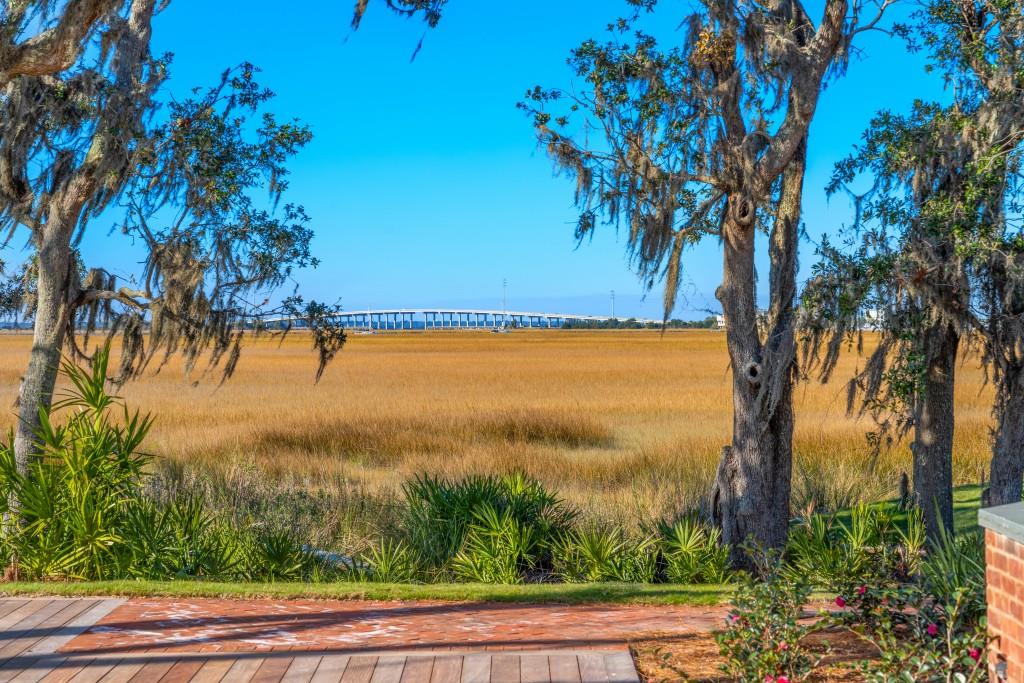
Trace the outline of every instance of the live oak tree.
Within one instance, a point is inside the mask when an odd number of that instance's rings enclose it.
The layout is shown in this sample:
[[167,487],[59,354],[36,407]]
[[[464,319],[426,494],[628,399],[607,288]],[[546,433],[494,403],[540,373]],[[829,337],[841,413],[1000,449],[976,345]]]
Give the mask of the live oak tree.
[[[854,35],[877,25],[888,3],[872,6],[870,20],[861,23],[862,4],[828,0],[817,26],[801,2],[736,3],[725,0],[703,0],[682,25],[682,43],[665,51],[634,23],[654,2],[634,0],[637,12],[609,28],[616,35],[608,42],[587,41],[573,52],[571,64],[587,87],[575,91],[534,89],[524,106],[532,113],[538,135],[557,167],[575,177],[580,217],[576,235],[583,240],[603,223],[627,226],[629,252],[648,287],[665,278],[665,316],[674,308],[686,248],[708,237],[722,241],[724,278],[717,292],[725,317],[728,352],[732,368],[733,428],[731,444],[725,447],[709,499],[709,512],[741,562],[740,545],[749,539],[766,547],[784,544],[789,520],[793,424],[792,391],[795,369],[794,307],[799,226],[808,132],[827,75],[845,65]],[[758,313],[755,245],[758,232],[768,233],[769,308],[763,316]]]
[[124,0],[69,0],[62,2],[55,0],[4,0],[0,5],[0,87],[4,87],[11,79],[21,76],[49,76],[69,69],[75,64],[98,25],[116,13],[124,4]]
[[1024,11],[1018,2],[983,0],[953,2],[936,0],[929,8],[932,19],[923,33],[923,42],[936,53],[936,60],[949,78],[955,78],[966,122],[958,132],[962,150],[950,162],[957,163],[969,173],[963,194],[952,205],[964,216],[970,216],[967,250],[972,253],[973,273],[979,295],[978,315],[985,360],[995,391],[993,447],[987,503],[994,505],[1021,502],[1024,476],[1024,235],[1021,220],[1021,158],[1024,127]]
[[1020,234],[1010,218],[1020,213],[1015,196],[1024,107],[1021,97],[1024,36],[1020,8],[1014,3],[934,0],[925,4],[904,31],[914,44],[928,49],[931,67],[941,71],[956,90],[951,105],[917,103],[910,116],[879,115],[858,152],[839,167],[835,185],[849,182],[858,172],[868,172],[877,181],[871,193],[861,199],[860,225],[871,227],[856,234],[856,247],[851,253],[825,245],[825,257],[805,295],[812,349],[828,328],[832,334],[822,365],[825,375],[832,371],[842,336],[856,329],[865,308],[874,311],[883,336],[851,388],[860,392],[861,407],[875,412],[892,437],[912,428],[915,494],[924,511],[927,531],[933,539],[952,528],[952,453],[955,416],[953,398],[957,352],[964,342],[980,338],[996,390],[995,423],[990,493],[991,502],[1020,501],[1024,466],[1024,387],[1021,383],[1024,354],[1022,331]]
[[[960,182],[955,166],[946,164],[955,121],[934,106],[919,105],[909,118],[883,114],[875,119],[859,152],[839,165],[831,190],[866,171],[877,180],[872,192],[860,199],[858,224],[854,235],[859,244],[851,254],[824,244],[823,259],[804,293],[804,318],[807,337],[809,367],[819,362],[823,380],[833,372],[843,338],[860,334],[863,324],[878,324],[882,335],[863,368],[850,384],[848,409],[872,412],[879,424],[875,446],[882,449],[912,429],[913,484],[916,501],[923,511],[926,531],[931,539],[952,528],[952,456],[954,425],[954,379],[962,339],[970,330],[970,289],[966,254],[958,248],[956,228],[946,210],[947,191]],[[829,336],[824,355],[817,356],[818,347]]]
[[[167,86],[169,58],[150,54],[152,22],[163,1],[69,2],[5,3],[4,82],[0,91],[0,221],[9,242],[27,234],[28,258],[12,303],[23,308],[33,321],[33,346],[19,394],[19,418],[15,438],[15,456],[23,469],[32,452],[39,411],[50,404],[61,352],[80,357],[89,354],[89,333],[100,330],[106,338],[122,337],[120,380],[128,379],[176,354],[184,355],[189,370],[202,360],[228,377],[236,366],[244,336],[268,312],[306,319],[320,356],[319,373],[344,342],[344,332],[331,323],[332,308],[291,296],[271,305],[274,290],[285,283],[294,268],[316,264],[309,250],[311,235],[302,207],[289,204],[278,210],[277,201],[286,187],[286,163],[311,137],[302,124],[278,121],[264,107],[273,94],[258,85],[251,64],[229,70],[212,89],[197,89],[183,99],[171,99]],[[137,277],[122,278],[105,267],[83,263],[77,248],[85,233],[97,231],[97,222],[143,249],[145,263]],[[42,32],[27,38],[25,33],[42,27]]]

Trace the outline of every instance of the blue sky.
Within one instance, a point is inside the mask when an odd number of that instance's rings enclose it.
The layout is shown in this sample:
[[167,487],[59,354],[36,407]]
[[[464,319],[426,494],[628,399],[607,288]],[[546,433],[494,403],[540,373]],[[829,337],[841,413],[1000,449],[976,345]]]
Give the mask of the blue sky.
[[[565,60],[572,48],[587,37],[603,35],[604,25],[625,11],[622,0],[523,0],[511,3],[453,0],[440,26],[425,36],[424,47],[412,64],[409,56],[424,33],[423,25],[396,17],[374,2],[359,32],[349,31],[352,0],[213,2],[206,0],[174,0],[157,20],[154,37],[156,52],[173,51],[172,91],[213,83],[223,68],[248,59],[263,68],[262,81],[279,94],[272,109],[282,116],[297,116],[310,125],[316,138],[294,161],[287,201],[303,204],[313,218],[320,269],[300,272],[296,277],[305,295],[342,303],[345,308],[451,305],[500,307],[503,278],[508,280],[508,308],[605,314],[609,308],[609,291],[615,289],[618,315],[660,316],[660,288],[647,295],[626,261],[624,240],[608,228],[578,249],[573,234],[572,182],[553,176],[551,163],[536,146],[530,123],[514,105],[532,85],[567,86],[573,81]],[[939,89],[924,76],[919,56],[908,54],[901,42],[873,33],[860,42],[865,54],[852,62],[848,76],[828,86],[812,129],[804,220],[811,236],[835,230],[847,219],[850,204],[843,196],[827,201],[823,189],[835,160],[849,152],[876,109],[884,106],[904,112],[915,97],[935,96]],[[717,305],[713,295],[722,271],[719,246],[711,240],[689,253],[678,316],[695,319]],[[95,225],[83,248],[87,263],[110,261],[112,237]],[[685,15],[686,3],[664,0],[660,16],[669,20]],[[800,262],[805,275],[813,258],[813,248],[806,244]],[[132,258],[128,251],[118,253],[123,271],[130,271]]]

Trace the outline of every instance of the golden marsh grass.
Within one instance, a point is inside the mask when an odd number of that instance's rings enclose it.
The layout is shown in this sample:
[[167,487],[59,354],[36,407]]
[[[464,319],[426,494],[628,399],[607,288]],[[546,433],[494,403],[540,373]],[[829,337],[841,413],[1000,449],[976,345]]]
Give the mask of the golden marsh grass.
[[[630,525],[670,515],[694,504],[712,475],[721,448],[729,439],[731,416],[728,367],[723,333],[705,331],[517,331],[503,335],[474,332],[409,333],[354,335],[318,385],[313,382],[315,359],[307,340],[296,334],[282,342],[262,340],[249,343],[236,375],[220,387],[216,376],[194,383],[184,377],[178,363],[124,387],[121,393],[133,405],[158,417],[147,447],[151,452],[204,470],[225,471],[244,463],[269,477],[312,488],[352,489],[386,497],[417,472],[451,476],[521,470],[537,477],[593,516]],[[846,416],[844,383],[859,361],[853,353],[845,355],[831,385],[804,383],[796,389],[795,484],[798,502],[811,498],[836,504],[893,494],[899,473],[909,468],[909,455],[904,445],[871,463],[865,433],[872,425]],[[989,455],[990,398],[975,358],[966,358],[959,371],[957,394],[956,474],[959,482],[978,481]],[[10,406],[31,344],[28,335],[0,335],[0,385]],[[4,413],[7,427],[14,421],[13,407]]]

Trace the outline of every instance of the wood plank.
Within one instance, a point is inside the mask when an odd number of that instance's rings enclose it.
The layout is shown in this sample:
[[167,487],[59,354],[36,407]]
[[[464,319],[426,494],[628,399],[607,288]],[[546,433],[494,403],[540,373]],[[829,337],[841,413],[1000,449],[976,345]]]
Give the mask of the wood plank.
[[226,682],[236,683],[247,683],[252,678],[263,662],[263,658],[248,656],[243,656],[237,659],[222,679]]
[[609,683],[608,673],[605,664],[604,656],[600,654],[587,653],[578,655],[578,660],[581,679],[581,683]]
[[68,658],[44,677],[40,679],[40,683],[66,683],[72,679],[90,663],[90,659]]
[[12,683],[36,683],[46,676],[58,666],[65,661],[66,657],[38,657],[24,660],[19,666],[22,670],[9,679]]
[[351,657],[341,679],[342,683],[369,683],[371,677],[376,664],[377,656],[357,655]]
[[406,664],[406,657],[395,655],[385,655],[379,657],[374,668],[370,683],[400,683]]
[[400,683],[406,663],[406,657],[390,655],[379,657],[373,672],[370,683]]
[[550,683],[551,679],[547,656],[536,654],[523,654],[520,662],[521,670],[521,677],[522,683]]
[[430,683],[434,660],[434,656],[427,656],[421,655],[408,657],[405,663],[405,667],[400,680],[401,683]]
[[180,660],[170,668],[163,677],[159,679],[159,683],[189,683],[202,667],[204,662],[197,658],[189,658]]
[[490,679],[491,660],[491,656],[487,654],[469,654],[464,657],[463,662],[461,679],[461,683],[489,683]]
[[0,602],[0,618],[4,617],[8,614],[28,603],[28,599],[5,599]]
[[130,680],[134,683],[152,683],[159,680],[164,675],[176,664],[177,659],[162,659],[149,662],[140,668]]
[[[5,640],[0,650],[0,660],[5,660],[16,657],[53,633],[57,629],[90,607],[94,601],[79,601],[55,601],[43,609],[38,610],[15,625],[8,633],[11,637]],[[17,666],[17,660],[11,664]],[[6,660],[4,667],[8,669]]]
[[101,679],[99,683],[126,683],[132,679],[136,673],[140,671],[143,667],[143,662],[137,661],[127,661],[123,660],[118,662],[116,666]]
[[502,654],[496,654],[492,656],[491,667],[491,679],[492,683],[520,683],[520,659],[518,655]]
[[120,599],[105,599],[98,601],[67,622],[61,627],[59,632],[46,637],[26,651],[26,655],[45,654],[52,654],[99,621],[125,601]]
[[0,643],[7,643],[13,640],[23,637],[25,632],[34,629],[38,624],[67,607],[72,602],[61,600],[54,600],[43,603],[26,605],[24,609],[16,610],[9,616],[13,618],[12,622],[0,631]]
[[608,674],[609,681],[616,683],[640,683],[639,676],[632,658],[628,651],[619,651],[621,652],[610,653],[605,655],[605,663]]
[[282,679],[282,683],[309,683],[316,672],[321,660],[321,656],[317,655],[299,655],[294,658],[288,670]]
[[551,683],[581,683],[579,663],[576,656],[571,654],[560,654],[549,656],[549,667]]
[[461,679],[463,658],[461,655],[440,655],[435,657],[431,678],[431,683],[459,683]]
[[275,656],[266,658],[252,679],[252,683],[279,683],[292,664],[292,657],[288,656]]
[[311,683],[338,683],[346,670],[350,660],[350,656],[346,655],[336,655],[331,654],[323,656],[315,673],[311,680]]
[[71,679],[70,683],[96,683],[106,675],[121,660],[107,659],[95,659],[73,678]]
[[235,663],[235,659],[228,657],[222,657],[206,661],[200,669],[193,677],[190,683],[218,683],[224,679],[227,673]]
[[37,599],[35,600],[28,600],[22,605],[0,619],[0,640],[4,640],[4,632],[12,630],[15,625],[28,616],[54,602],[54,600]]

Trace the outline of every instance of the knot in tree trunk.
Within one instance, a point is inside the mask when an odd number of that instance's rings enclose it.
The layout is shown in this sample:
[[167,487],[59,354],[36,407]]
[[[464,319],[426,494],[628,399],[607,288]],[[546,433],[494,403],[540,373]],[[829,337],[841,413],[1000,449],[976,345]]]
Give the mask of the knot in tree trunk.
[[761,364],[753,361],[746,363],[743,369],[743,373],[749,383],[753,386],[757,386],[761,384],[762,368]]
[[742,227],[750,227],[754,222],[756,214],[754,203],[750,197],[744,193],[730,196],[728,206],[731,220],[736,224]]

